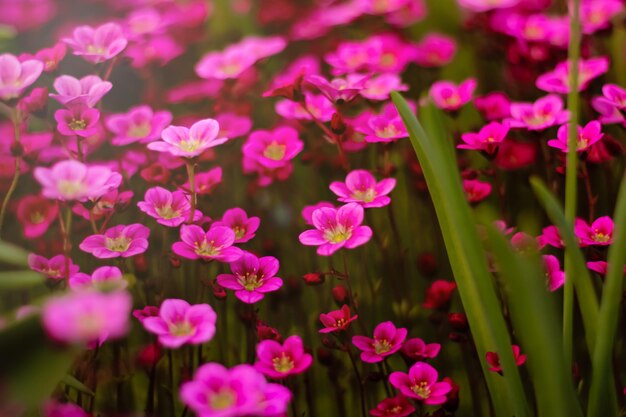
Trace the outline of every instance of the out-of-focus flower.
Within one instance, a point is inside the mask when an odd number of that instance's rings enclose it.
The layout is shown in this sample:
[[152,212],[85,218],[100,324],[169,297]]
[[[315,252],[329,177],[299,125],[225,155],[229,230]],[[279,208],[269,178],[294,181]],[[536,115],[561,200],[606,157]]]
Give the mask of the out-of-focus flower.
[[19,200],[17,207],[17,219],[22,224],[24,236],[30,239],[40,237],[47,231],[49,227],[55,220],[58,213],[58,205],[41,196],[32,195],[28,195]]
[[508,97],[504,93],[498,92],[493,92],[482,96],[474,98],[474,105],[484,116],[488,120],[500,120],[510,116],[510,107],[511,103]]
[[449,81],[438,81],[433,84],[429,91],[430,96],[437,107],[449,111],[454,111],[459,109],[471,100],[477,84],[476,80],[472,79],[468,79],[457,85]]
[[455,55],[457,47],[454,39],[447,36],[436,33],[430,33],[423,38],[416,46],[415,56],[414,59],[417,64],[424,67],[438,67],[443,66],[451,62]]
[[[502,373],[502,370],[498,353],[494,352],[486,352],[486,360],[489,365],[489,370],[493,372]],[[520,354],[520,347],[517,345],[512,345],[512,349],[515,361],[517,366],[523,365],[526,361],[526,354]]]
[[541,235],[537,237],[537,241],[541,249],[547,245],[557,248],[564,248],[564,242],[557,227],[552,225],[551,225],[544,228]]
[[[48,278],[57,280],[62,279],[68,276],[70,277],[79,272],[79,267],[73,263],[71,259],[66,261],[67,258],[63,255],[56,255],[49,259],[39,255],[33,254],[28,255],[28,263],[30,268],[35,271],[42,273]],[[69,265],[69,274],[67,269]]]
[[[568,60],[558,64],[554,70],[541,75],[537,78],[536,87],[549,93],[556,93],[565,94],[569,93],[569,74],[571,65]],[[609,67],[609,60],[605,57],[599,57],[579,61],[578,91],[584,91],[592,80],[607,72]]]
[[377,182],[374,176],[368,170],[353,170],[346,177],[345,182],[331,182],[330,188],[338,197],[338,201],[346,203],[356,203],[361,204],[364,208],[383,207],[388,205],[391,201],[387,194],[391,192],[396,184],[396,180],[392,178],[387,178]]
[[402,351],[406,356],[412,360],[417,361],[421,361],[434,358],[438,355],[441,348],[441,345],[437,343],[433,343],[427,344],[420,338],[412,338],[405,341],[402,347]]
[[233,245],[236,239],[235,232],[228,227],[220,226],[212,227],[207,233],[198,225],[181,225],[180,234],[181,241],[176,242],[171,246],[174,253],[184,258],[191,259],[216,260],[222,262],[232,262],[238,259],[242,254],[241,250]]
[[378,142],[382,142],[386,143],[395,141],[409,136],[405,126],[396,108],[391,103],[384,106],[381,113],[377,115],[373,115],[366,111],[354,121],[354,129],[358,132],[362,133],[366,142],[374,143]]
[[461,138],[464,143],[456,146],[460,149],[482,150],[488,154],[493,154],[504,140],[508,134],[509,128],[507,124],[501,124],[497,122],[492,122],[481,128],[479,132],[475,133],[474,132],[462,133]]
[[302,340],[299,336],[295,335],[287,337],[282,345],[274,340],[264,340],[257,344],[257,361],[254,366],[258,371],[271,378],[280,379],[306,371],[311,365],[313,360],[312,355],[305,352]]
[[85,25],[75,28],[71,38],[64,38],[63,41],[72,48],[74,55],[80,56],[87,61],[94,64],[100,63],[108,60],[120,54],[126,47],[128,42],[123,33],[122,27],[115,23],[106,23],[95,28]]
[[91,415],[89,414],[76,404],[70,403],[61,403],[54,400],[50,400],[46,402],[43,408],[43,417],[91,417]]
[[614,84],[605,84],[602,88],[603,95],[599,97],[594,97],[592,101],[592,107],[600,114],[599,121],[604,124],[620,123],[624,123],[624,116],[621,111],[626,110],[626,90],[619,86]]
[[[191,204],[188,199],[182,191],[177,191],[171,192],[161,187],[154,187],[147,190],[144,197],[144,201],[137,202],[139,209],[157,220],[158,223],[169,227],[177,227],[189,219],[191,208]],[[197,209],[194,214],[193,221],[197,221],[202,217],[202,213]]]
[[583,33],[590,34],[600,30],[605,29],[610,26],[612,18],[621,12],[624,8],[624,4],[618,0],[602,0],[598,1],[583,1],[580,10],[580,16]]
[[575,235],[579,240],[581,246],[607,246],[613,243],[614,221],[608,216],[601,216],[590,224],[582,219],[576,219],[574,230]]
[[374,330],[373,338],[357,335],[352,337],[352,342],[357,348],[361,350],[361,360],[368,363],[375,363],[383,361],[386,357],[395,353],[401,349],[408,332],[405,328],[398,328],[390,321],[378,324]]
[[377,404],[375,409],[370,410],[370,415],[377,417],[406,417],[411,415],[415,410],[415,408],[403,394],[399,394],[396,396],[391,398],[387,398]]
[[[577,125],[577,152],[582,152],[586,151],[597,142],[601,140],[604,135],[601,131],[602,127],[599,121],[592,121],[583,127]],[[568,149],[568,125],[562,125],[557,132],[557,139],[552,139],[547,142],[548,146],[559,149],[563,152],[567,153]]]
[[340,102],[338,101],[348,102],[352,101],[364,89],[366,84],[371,77],[370,75],[363,75],[351,74],[344,78],[335,78],[329,81],[322,76],[313,74],[305,76],[303,80],[305,84],[314,88],[320,92],[332,102]]
[[161,135],[162,141],[156,141],[148,144],[148,149],[154,150],[160,152],[167,152],[175,156],[189,158],[194,158],[199,156],[207,150],[226,142],[228,138],[218,137],[219,129],[219,125],[217,121],[213,119],[204,119],[195,123],[189,128],[181,126],[169,126],[162,131]]
[[563,286],[565,281],[565,272],[561,270],[560,262],[555,256],[551,255],[543,255],[542,258],[544,267],[546,271],[546,276],[548,284],[549,291],[555,291]]
[[69,287],[74,290],[92,290],[92,289],[105,292],[115,290],[120,290],[125,289],[128,283],[123,278],[122,272],[119,268],[111,266],[104,266],[96,269],[89,275],[81,272],[72,275],[69,280]]
[[404,84],[400,76],[393,73],[385,73],[368,79],[365,83],[364,88],[359,93],[361,96],[374,101],[383,101],[388,100],[392,91],[406,91],[409,89],[408,85]]
[[27,88],[35,82],[41,74],[44,66],[42,62],[34,59],[21,62],[13,54],[0,54],[0,100],[9,100],[19,97],[23,92]]
[[245,303],[252,304],[257,302],[264,298],[266,293],[276,291],[282,286],[283,282],[281,278],[275,276],[279,268],[279,263],[276,258],[269,256],[258,258],[253,254],[245,251],[240,258],[230,263],[230,267],[232,274],[221,274],[217,276],[217,283],[223,287],[229,289],[234,290],[236,297]]
[[44,64],[43,72],[54,72],[58,67],[59,63],[63,60],[66,54],[67,48],[65,44],[61,43],[56,43],[53,47],[41,49],[33,56]]
[[346,331],[351,322],[357,319],[358,315],[351,316],[351,314],[349,306],[344,304],[339,310],[334,310],[327,313],[321,313],[319,317],[321,322],[325,327],[319,330],[319,333],[328,333],[342,331]]
[[108,116],[106,120],[106,128],[115,135],[110,143],[116,146],[123,146],[137,142],[144,143],[148,143],[159,139],[164,128],[170,124],[172,120],[172,114],[168,111],[160,111],[154,112],[148,105],[142,105],[131,108],[128,112],[115,114]]
[[[207,195],[211,193],[215,188],[218,185],[222,182],[222,167],[216,167],[209,170],[210,171],[196,173],[194,176],[195,191],[197,195]],[[190,184],[188,180],[182,187],[182,188],[190,192]]]
[[104,234],[96,234],[86,237],[78,247],[83,251],[89,253],[98,258],[103,259],[121,257],[125,258],[144,253],[148,247],[148,238],[150,234],[150,229],[140,224],[137,223],[129,225],[120,225],[112,227],[106,230]]
[[443,280],[435,280],[426,291],[426,298],[423,304],[423,307],[429,309],[444,309],[448,308],[453,293],[456,288],[456,283]]
[[482,201],[490,195],[492,191],[492,184],[478,180],[463,180],[463,187],[467,198],[470,203],[476,203]]
[[329,208],[333,208],[335,207],[333,203],[325,201],[323,201],[316,204],[306,206],[302,209],[301,214],[304,220],[307,225],[313,225],[312,216],[314,211],[320,208],[324,207]]
[[548,95],[539,99],[533,103],[520,103],[516,102],[512,103],[510,108],[511,114],[511,118],[507,120],[510,127],[519,128],[524,128],[528,130],[543,130],[555,125],[563,124],[569,120],[569,111],[564,109],[564,104],[562,99],[556,95]]
[[403,372],[392,372],[388,381],[404,395],[428,405],[437,405],[445,403],[447,394],[451,391],[452,387],[450,383],[443,381],[437,382],[438,377],[438,373],[435,368],[428,364],[423,362],[417,362],[409,369],[408,374]]
[[260,224],[260,218],[255,216],[249,218],[247,214],[242,208],[231,208],[233,209],[226,210],[223,215],[221,220],[213,223],[211,227],[223,226],[232,229],[235,234],[235,243],[244,243],[250,241],[254,236]]
[[103,81],[98,75],[89,75],[79,79],[69,75],[63,75],[56,78],[53,84],[56,94],[51,93],[50,97],[56,100],[63,105],[70,105],[75,106],[83,105],[89,107],[94,107],[102,98],[106,94],[112,89],[112,83],[108,81]]
[[308,92],[304,92],[304,103],[288,100],[282,100],[276,103],[275,108],[277,114],[289,120],[315,120],[323,122],[331,121],[332,115],[336,112],[332,102],[322,94],[315,94]]

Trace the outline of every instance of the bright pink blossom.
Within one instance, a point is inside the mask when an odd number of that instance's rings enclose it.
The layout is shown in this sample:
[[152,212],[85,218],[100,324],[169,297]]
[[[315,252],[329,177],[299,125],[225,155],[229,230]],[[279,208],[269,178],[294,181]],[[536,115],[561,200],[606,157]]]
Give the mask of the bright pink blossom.
[[604,216],[597,219],[590,224],[582,219],[576,219],[574,230],[576,236],[579,240],[581,246],[608,246],[613,242],[614,222],[609,216]]
[[549,291],[555,291],[563,286],[565,281],[565,272],[561,270],[560,262],[555,256],[551,255],[543,255],[542,258],[544,267],[546,271],[546,276],[548,284]]
[[[591,270],[603,276],[605,276],[608,271],[608,262],[604,261],[591,261],[586,263],[587,267]],[[624,265],[624,275],[626,275],[626,265]]]
[[28,60],[21,62],[13,54],[0,54],[0,100],[10,100],[18,97],[31,85],[38,79],[42,72],[44,67],[43,63],[38,60]]
[[440,353],[441,345],[437,343],[433,343],[427,344],[420,338],[412,338],[405,341],[402,347],[402,352],[409,358],[415,361],[421,361],[434,358]]
[[197,157],[207,150],[226,142],[228,138],[218,137],[219,129],[219,125],[217,121],[213,119],[204,119],[195,123],[189,128],[181,126],[169,126],[162,131],[161,135],[162,141],[156,141],[148,144],[148,149],[154,150],[160,152],[167,152],[174,156],[189,158]]
[[228,227],[220,226],[212,227],[207,233],[198,225],[181,225],[180,234],[181,241],[176,242],[171,246],[174,253],[184,258],[191,259],[216,260],[222,262],[232,262],[238,259],[242,254],[241,250],[233,245],[236,238],[235,232]]
[[245,251],[240,258],[230,263],[230,268],[233,274],[221,274],[217,276],[217,283],[224,288],[234,290],[236,297],[245,303],[252,304],[257,302],[264,298],[266,293],[276,291],[283,285],[282,279],[275,276],[279,268],[279,263],[276,258],[269,256],[259,258],[253,254]]
[[473,12],[479,12],[477,13],[486,12],[492,10],[512,7],[517,5],[522,0],[457,0],[460,6],[469,10]]
[[55,71],[60,63],[64,58],[67,52],[67,48],[65,44],[61,43],[56,43],[53,47],[41,49],[35,54],[35,58],[41,61],[44,65],[43,71],[49,73]]
[[[536,87],[549,93],[555,93],[566,94],[570,91],[569,84],[569,74],[571,65],[566,61],[558,64],[554,70],[541,75],[537,78]],[[607,72],[609,67],[609,60],[605,57],[598,57],[579,61],[578,91],[584,91],[592,80]]]
[[[204,172],[199,172],[194,175],[195,190],[196,194],[201,195],[206,195],[210,194],[215,188],[218,185],[222,182],[222,167],[216,167]],[[182,187],[185,190],[190,192],[190,184],[188,180]]]
[[95,234],[87,237],[80,243],[79,248],[83,251],[91,254],[100,259],[106,259],[120,257],[126,258],[143,253],[148,249],[148,238],[150,234],[150,229],[140,224],[136,223],[129,225],[120,225],[112,227],[106,230],[104,234]]
[[479,132],[476,133],[472,132],[465,133],[461,135],[461,138],[464,143],[456,146],[460,149],[465,149],[480,150],[490,154],[495,153],[500,143],[502,143],[508,134],[509,128],[507,124],[503,124],[496,122],[492,122],[481,128]]
[[541,249],[547,245],[557,248],[564,248],[564,242],[557,227],[552,225],[551,225],[544,228],[541,235],[537,237],[537,241]]
[[409,417],[415,410],[415,408],[403,394],[399,394],[396,396],[391,398],[387,398],[379,403],[377,405],[375,409],[370,410],[370,415],[377,417]]
[[303,245],[312,246],[319,246],[317,250],[318,255],[329,256],[343,247],[351,249],[364,244],[368,242],[372,235],[372,230],[367,226],[361,226],[364,215],[364,210],[361,205],[354,203],[349,203],[337,209],[331,208],[319,208],[313,212],[312,219],[315,229],[306,231],[300,234],[299,239]]
[[361,360],[368,363],[375,363],[383,361],[386,357],[395,353],[401,349],[408,333],[405,328],[398,328],[390,321],[379,323],[374,330],[373,338],[357,335],[352,337],[352,342],[357,348],[361,350]]
[[159,139],[164,128],[170,124],[172,120],[172,114],[168,111],[160,111],[154,112],[148,105],[142,105],[131,108],[128,112],[115,114],[108,116],[106,120],[106,128],[115,135],[111,141],[114,146],[123,146],[137,142],[144,143],[148,143]]
[[100,291],[106,292],[114,290],[120,290],[125,289],[128,283],[123,277],[122,271],[119,268],[111,266],[103,266],[94,270],[91,275],[84,273],[77,273],[70,276],[69,283],[69,287],[74,290],[89,290],[94,289]]
[[455,111],[459,109],[470,101],[471,101],[477,83],[475,79],[468,79],[457,85],[449,81],[438,81],[434,83],[429,90],[429,94],[435,105],[440,108],[449,111]]
[[316,204],[306,206],[302,209],[301,214],[304,220],[307,225],[313,225],[312,216],[314,211],[318,209],[323,207],[330,208],[335,208],[335,206],[332,202],[323,201]]
[[87,61],[96,64],[110,59],[118,55],[126,48],[128,41],[124,36],[122,28],[117,23],[106,23],[95,28],[86,25],[75,28],[71,38],[64,38],[63,41],[72,48],[74,55],[81,56]]
[[396,108],[391,103],[384,106],[380,114],[376,115],[372,115],[368,112],[363,113],[362,117],[358,117],[355,121],[354,129],[358,132],[362,133],[366,142],[374,143],[379,142],[389,143],[404,138],[408,137],[408,132]]
[[84,138],[90,137],[98,132],[99,128],[99,124],[100,112],[96,109],[82,105],[78,106],[73,106],[68,109],[60,109],[55,112],[54,117],[57,123],[57,129],[62,135],[69,136],[77,135]]
[[[29,267],[34,271],[42,273],[48,278],[57,280],[72,276],[79,272],[79,267],[73,263],[71,259],[67,262],[65,255],[57,255],[48,259],[42,256],[34,254],[29,254],[28,259]],[[69,274],[67,268],[69,265]]]
[[115,189],[120,185],[122,178],[120,174],[116,172],[112,172],[109,168],[101,166],[89,166],[74,160],[59,161],[51,168],[38,167],[34,169],[33,175],[38,182],[43,186],[42,194],[48,198],[64,201],[85,201],[88,199],[96,199],[110,191]]
[[252,129],[252,121],[250,117],[226,112],[216,115],[215,118],[219,123],[220,129],[219,136],[229,138],[229,140],[246,135]]
[[[494,352],[486,352],[486,360],[489,365],[489,370],[493,372],[502,373],[502,370],[498,353]],[[520,347],[517,345],[512,345],[512,349],[515,361],[517,366],[523,365],[526,361],[526,354],[520,354]]]
[[583,1],[581,5],[580,16],[583,32],[587,34],[593,33],[599,30],[605,29],[609,27],[613,18],[624,9],[624,4],[618,0],[598,0],[594,1]]
[[254,160],[261,165],[270,169],[277,168],[284,166],[287,162],[292,160],[296,155],[302,151],[304,144],[300,139],[297,131],[293,127],[282,126],[271,131],[263,130],[253,131],[242,148],[242,151],[245,156]]
[[351,314],[349,306],[344,304],[341,309],[331,311],[327,313],[321,313],[319,317],[321,322],[325,327],[319,330],[319,333],[328,333],[341,331],[345,331],[349,327],[350,323],[358,318],[358,315],[351,316]]
[[[191,208],[191,204],[184,192],[180,191],[171,192],[161,187],[154,187],[147,190],[144,197],[144,201],[137,202],[137,205],[141,211],[156,219],[159,224],[170,227],[177,227],[189,219]],[[199,210],[195,210],[193,221],[197,221],[203,216]]]
[[255,216],[249,218],[247,214],[242,208],[231,208],[233,209],[226,210],[223,215],[221,220],[213,223],[211,227],[223,226],[232,229],[235,234],[235,243],[244,243],[250,241],[254,236],[260,225],[260,218]]
[[22,225],[24,236],[30,239],[40,237],[47,231],[49,227],[56,219],[58,212],[58,205],[41,196],[32,195],[28,195],[19,200],[17,207],[17,219]]
[[[597,142],[601,140],[604,135],[601,131],[602,127],[599,121],[592,121],[583,127],[577,125],[577,152],[582,152],[586,151]],[[567,153],[568,149],[568,125],[562,125],[558,130],[557,135],[557,139],[552,139],[547,142],[548,146],[559,149],[563,152]]]
[[54,400],[48,400],[43,408],[43,417],[90,417],[92,416],[77,405],[70,402],[66,403],[61,403]]
[[388,205],[391,201],[388,195],[396,185],[396,180],[392,178],[387,178],[377,182],[374,176],[368,170],[353,170],[346,177],[345,182],[340,182],[336,181],[331,183],[329,188],[338,196],[338,201],[346,203],[356,203],[361,204],[364,208],[383,207]]
[[239,417],[248,416],[273,417],[284,415],[287,411],[291,395],[290,391],[282,385],[267,382],[264,376],[252,366],[247,364],[239,365],[229,369],[218,363],[208,363],[199,367],[194,374],[193,379],[181,385],[180,393],[181,401],[199,416],[206,417]]
[[528,130],[543,130],[555,125],[563,124],[569,120],[569,111],[564,109],[564,104],[562,99],[556,95],[548,95],[539,99],[533,103],[520,103],[516,102],[511,104],[511,118],[507,120],[510,126],[516,128],[524,128]]
[[452,389],[451,384],[445,381],[437,382],[438,377],[438,373],[434,367],[424,362],[417,362],[409,369],[408,373],[398,372],[393,372],[389,377],[389,382],[404,395],[428,405],[438,405],[446,402],[446,396]]
[[148,331],[157,335],[161,344],[166,347],[171,348],[178,348],[185,344],[201,344],[209,341],[214,337],[216,328],[215,327],[217,316],[212,307],[207,304],[202,304],[190,305],[187,301],[178,299],[166,299],[160,306],[158,316],[144,318],[142,324]]
[[283,344],[273,340],[263,340],[257,344],[257,361],[254,366],[258,371],[271,378],[280,379],[306,371],[311,366],[313,358],[311,354],[305,352],[302,340],[299,336],[294,335],[288,337]]
[[414,59],[417,64],[424,67],[439,67],[450,63],[453,59],[455,55],[457,47],[455,40],[453,38],[437,33],[428,33],[416,46],[416,50]]
[[56,78],[53,84],[56,94],[51,93],[50,97],[56,100],[63,105],[94,107],[102,98],[106,94],[112,89],[112,83],[108,81],[103,81],[98,75],[89,75],[79,79],[69,75],[63,75]]
[[132,297],[126,291],[118,291],[107,293],[101,293],[93,291],[74,292],[49,299],[44,305],[42,311],[42,319],[44,328],[52,340],[67,343],[84,343],[118,338],[125,335],[129,327],[129,318],[132,305]]
[[507,95],[501,92],[494,92],[481,96],[474,99],[474,106],[483,114],[486,119],[491,121],[496,120],[500,120],[510,116],[510,107],[511,103]]

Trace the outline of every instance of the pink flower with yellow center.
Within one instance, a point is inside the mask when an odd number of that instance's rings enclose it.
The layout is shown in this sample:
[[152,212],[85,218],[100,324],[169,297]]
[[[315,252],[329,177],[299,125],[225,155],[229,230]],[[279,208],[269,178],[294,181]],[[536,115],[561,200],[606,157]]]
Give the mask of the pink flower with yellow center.
[[[599,121],[593,120],[583,127],[577,125],[577,152],[583,152],[589,150],[590,147],[602,139],[604,135],[601,131],[602,127]],[[568,125],[562,125],[557,132],[557,139],[552,139],[547,142],[548,146],[561,150],[563,152],[567,153],[568,149]]]
[[150,228],[137,223],[129,225],[120,225],[112,227],[106,230],[104,234],[97,234],[89,236],[82,241],[79,248],[85,252],[90,253],[96,257],[102,259],[121,257],[129,257],[143,253],[148,249],[148,238],[150,234]]
[[207,150],[224,143],[229,139],[218,136],[219,130],[219,125],[217,121],[213,119],[204,119],[195,123],[189,128],[181,126],[175,126],[171,125],[164,129],[161,134],[162,141],[156,141],[152,142],[147,145],[148,149],[160,152],[167,152],[172,155],[177,157],[192,158],[198,157]]
[[579,240],[581,246],[607,246],[613,243],[614,221],[608,216],[602,216],[589,224],[582,219],[576,219],[574,230],[576,236]]
[[81,56],[87,61],[95,64],[106,61],[120,54],[126,47],[128,42],[123,33],[122,27],[115,23],[106,23],[95,28],[86,25],[75,28],[71,38],[64,38],[63,41],[72,48],[74,55]]
[[264,167],[272,169],[282,167],[302,151],[304,144],[300,139],[297,131],[293,127],[282,126],[271,131],[263,130],[253,131],[242,148],[243,154]]
[[305,352],[302,340],[299,336],[294,335],[287,338],[282,345],[276,341],[272,340],[263,340],[257,346],[257,355],[258,361],[254,364],[255,368],[266,376],[272,378],[281,379],[291,375],[302,373],[308,369],[312,363],[312,355]]
[[533,103],[517,102],[511,103],[510,110],[511,118],[506,119],[510,127],[517,128],[524,128],[531,131],[538,130],[544,130],[552,126],[563,124],[569,120],[569,111],[565,110],[563,101],[558,95],[548,95],[539,99]]
[[221,286],[235,291],[235,296],[244,303],[251,304],[255,303],[263,299],[266,293],[276,291],[283,285],[282,279],[275,276],[279,268],[279,263],[276,258],[269,256],[258,258],[253,254],[245,251],[240,258],[230,264],[232,274],[221,274],[217,276],[217,283]]
[[184,258],[191,259],[216,260],[222,262],[232,262],[240,258],[242,254],[242,250],[237,247],[233,246],[236,238],[235,232],[230,228],[222,226],[214,226],[206,233],[200,226],[194,225],[181,225],[180,234],[181,241],[176,242],[171,246],[174,253]]
[[445,381],[437,382],[438,377],[438,373],[435,368],[428,364],[423,362],[417,362],[409,369],[408,373],[400,372],[392,372],[389,378],[389,382],[405,396],[416,400],[428,405],[438,405],[446,402],[446,396],[452,389],[451,384]]
[[476,79],[468,79],[457,85],[449,81],[436,81],[431,87],[429,91],[430,96],[436,106],[444,110],[451,111],[455,111],[459,109],[464,105],[471,101],[474,91],[477,85]]
[[396,185],[396,180],[392,178],[387,178],[377,182],[374,176],[368,170],[353,170],[346,176],[345,183],[335,181],[330,184],[330,188],[338,197],[338,201],[346,203],[354,202],[360,204],[365,208],[383,207],[388,205],[392,201],[388,195]]
[[389,321],[378,324],[374,330],[373,338],[358,335],[352,337],[352,342],[357,348],[361,350],[361,360],[368,363],[375,363],[383,361],[386,357],[395,353],[401,349],[408,332],[405,328],[396,328],[392,321]]

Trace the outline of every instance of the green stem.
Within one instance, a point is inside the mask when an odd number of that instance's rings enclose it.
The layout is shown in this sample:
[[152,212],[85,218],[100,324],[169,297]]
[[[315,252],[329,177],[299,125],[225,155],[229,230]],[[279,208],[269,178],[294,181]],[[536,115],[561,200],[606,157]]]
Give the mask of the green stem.
[[[2,203],[0,210],[0,238],[2,235],[3,227],[7,209],[8,209],[8,204],[17,186],[19,180],[20,174],[21,160],[21,156],[15,156],[15,170],[13,178],[5,196]],[[18,109],[16,109],[12,112],[12,116],[14,131],[14,143],[19,146],[20,140],[20,114]]]
[[187,162],[186,166],[190,185],[191,197],[191,209],[189,218],[188,223],[193,223],[196,208],[197,200],[196,192],[195,187],[195,164],[192,162]]

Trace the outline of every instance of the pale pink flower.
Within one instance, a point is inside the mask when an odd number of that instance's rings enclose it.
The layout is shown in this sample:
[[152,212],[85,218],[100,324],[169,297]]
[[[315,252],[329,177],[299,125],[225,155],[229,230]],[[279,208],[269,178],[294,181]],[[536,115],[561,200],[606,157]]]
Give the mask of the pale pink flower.
[[[177,227],[189,219],[191,208],[191,204],[184,192],[178,191],[171,192],[161,187],[154,187],[147,190],[144,197],[144,201],[137,202],[137,205],[141,211],[156,219],[159,224],[170,227]],[[194,214],[193,221],[197,221],[202,217],[202,213],[197,209]]]
[[374,176],[368,170],[353,170],[346,177],[345,182],[332,182],[329,188],[339,197],[338,201],[346,203],[354,202],[360,204],[365,208],[382,207],[386,206],[392,201],[388,195],[396,185],[396,180],[392,178],[387,178],[377,182]]
[[373,101],[380,101],[389,100],[391,91],[407,91],[409,87],[403,83],[401,78],[399,75],[392,73],[385,73],[368,79],[365,83],[364,88],[359,93],[361,96]]
[[237,247],[233,246],[236,238],[235,232],[229,227],[220,226],[212,227],[207,233],[198,225],[181,225],[180,234],[181,241],[176,242],[171,246],[174,253],[184,258],[191,259],[216,260],[222,262],[232,262],[238,259],[242,254],[242,250]]
[[[601,131],[602,127],[599,121],[592,121],[583,127],[577,125],[577,152],[583,152],[589,150],[589,148],[597,142],[601,140],[604,135]],[[557,135],[557,139],[552,139],[547,142],[548,146],[561,150],[563,152],[567,153],[568,149],[568,133],[569,125],[562,125],[558,130]]]
[[179,299],[167,299],[160,305],[158,316],[148,317],[143,319],[142,324],[148,331],[157,335],[161,344],[166,347],[171,348],[178,348],[185,344],[201,344],[209,341],[215,336],[217,315],[210,305],[206,304],[202,304],[190,305],[187,301]]
[[255,368],[266,376],[271,378],[280,379],[306,371],[311,365],[313,360],[312,355],[305,352],[302,339],[296,335],[287,337],[283,344],[273,340],[264,340],[258,343],[256,348],[258,361],[254,364]]
[[147,145],[148,149],[154,150],[160,152],[167,152],[175,156],[189,158],[194,158],[199,156],[207,150],[226,142],[228,138],[218,137],[219,129],[219,125],[217,121],[213,119],[204,119],[193,124],[190,128],[179,126],[169,126],[162,131],[161,135],[162,141],[158,141],[152,142]]
[[122,27],[115,23],[106,23],[95,28],[86,25],[75,28],[71,38],[64,38],[63,41],[72,48],[74,55],[80,56],[87,61],[94,64],[103,62],[115,57],[123,51],[126,47],[128,42],[123,33]]
[[237,260],[230,263],[230,267],[232,274],[221,274],[217,276],[217,283],[224,288],[235,291],[235,296],[244,303],[253,304],[263,299],[266,293],[276,291],[283,285],[282,279],[275,276],[279,268],[279,263],[276,258],[269,256],[258,258],[253,254],[245,251],[242,256]]
[[[79,266],[74,264],[70,258],[66,263],[67,258],[63,255],[56,255],[49,259],[39,255],[29,253],[28,260],[29,267],[34,271],[42,273],[48,278],[57,280],[72,276],[79,272]],[[69,265],[69,273],[67,268]]]
[[449,81],[438,81],[434,83],[429,90],[429,94],[436,106],[444,110],[453,111],[460,109],[464,105],[471,101],[477,83],[475,79],[468,79],[457,85]]
[[115,114],[108,116],[106,120],[106,126],[108,130],[115,134],[111,142],[114,146],[123,146],[137,142],[144,143],[148,143],[159,139],[164,128],[170,124],[172,120],[172,114],[168,111],[158,111],[154,112],[151,107],[145,105],[141,105],[129,109],[128,112]]
[[398,372],[393,372],[389,377],[389,382],[404,395],[428,405],[438,405],[446,402],[446,396],[452,389],[451,384],[445,381],[437,382],[438,377],[438,373],[435,368],[428,364],[423,362],[417,362],[409,369],[408,373]]
[[395,353],[401,349],[408,332],[405,328],[398,328],[390,321],[379,323],[374,330],[373,338],[357,335],[352,337],[352,342],[361,352],[361,360],[368,363],[375,363],[383,361],[386,357]]
[[223,226],[232,229],[235,234],[235,243],[244,243],[250,241],[254,236],[260,225],[260,218],[255,216],[249,217],[244,209],[238,208],[227,209],[224,213],[221,220],[213,223],[211,227]]
[[103,81],[98,75],[89,75],[79,79],[69,75],[63,75],[56,78],[53,84],[56,94],[51,93],[50,97],[56,100],[63,105],[83,105],[89,107],[94,107],[102,98],[106,94],[111,90],[113,84],[108,81]]
[[275,106],[276,113],[286,119],[291,120],[317,120],[323,122],[331,121],[332,115],[336,112],[332,102],[322,94],[316,94],[304,92],[304,103],[289,100],[285,99],[277,102]]
[[150,233],[150,229],[140,224],[136,223],[129,225],[120,225],[112,227],[106,230],[104,234],[95,234],[87,237],[80,243],[79,248],[83,251],[89,253],[98,258],[103,259],[121,257],[125,258],[144,253],[148,247],[148,240]]
[[41,61],[33,59],[20,62],[16,56],[7,53],[5,54],[0,54],[0,100],[9,100],[19,97],[23,92],[27,88],[35,82],[41,74],[44,66]]

